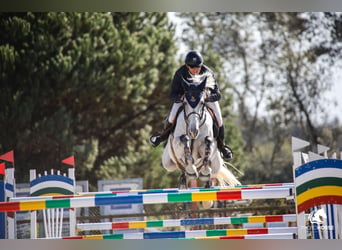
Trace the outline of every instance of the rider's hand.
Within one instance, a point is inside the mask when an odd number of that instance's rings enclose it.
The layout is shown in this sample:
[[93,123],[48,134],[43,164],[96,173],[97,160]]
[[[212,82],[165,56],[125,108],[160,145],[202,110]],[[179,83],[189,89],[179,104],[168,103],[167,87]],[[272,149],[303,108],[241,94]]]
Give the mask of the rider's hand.
[[206,89],[205,91],[204,89],[203,95],[204,101],[207,102],[209,101],[210,91],[211,90]]
[[181,95],[177,98],[176,103],[182,103],[184,100],[184,95]]

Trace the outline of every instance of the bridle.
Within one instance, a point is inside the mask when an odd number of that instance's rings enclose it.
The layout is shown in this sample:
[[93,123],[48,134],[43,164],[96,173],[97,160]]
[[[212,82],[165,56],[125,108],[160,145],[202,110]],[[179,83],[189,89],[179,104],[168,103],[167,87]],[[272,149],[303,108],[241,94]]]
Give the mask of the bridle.
[[186,113],[186,107],[184,106],[188,105],[190,106],[187,100],[183,102],[183,112],[184,118],[186,125],[186,130],[188,131],[190,115],[191,116],[193,115],[198,116],[198,117],[201,122],[199,126],[200,129],[204,124],[206,120],[206,116],[207,114],[204,109],[206,107],[204,102],[202,101],[199,102],[200,105],[202,105],[200,112],[197,112],[193,111],[189,113]]

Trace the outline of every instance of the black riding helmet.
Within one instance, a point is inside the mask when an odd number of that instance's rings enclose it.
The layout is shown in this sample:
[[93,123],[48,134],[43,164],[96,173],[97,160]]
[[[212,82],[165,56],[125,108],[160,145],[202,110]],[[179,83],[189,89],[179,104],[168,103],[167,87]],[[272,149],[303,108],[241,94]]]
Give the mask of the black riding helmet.
[[199,67],[201,67],[203,63],[203,59],[200,53],[196,51],[189,51],[186,56],[185,59],[185,64],[192,68]]

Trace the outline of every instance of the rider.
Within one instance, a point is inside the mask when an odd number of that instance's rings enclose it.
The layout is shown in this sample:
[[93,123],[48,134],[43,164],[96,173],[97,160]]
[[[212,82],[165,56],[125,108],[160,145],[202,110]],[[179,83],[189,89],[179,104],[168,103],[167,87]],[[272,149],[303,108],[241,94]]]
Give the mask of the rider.
[[182,104],[184,96],[184,90],[182,84],[182,78],[186,79],[188,82],[192,83],[196,82],[196,78],[206,75],[207,79],[205,90],[205,100],[208,107],[212,109],[216,117],[219,128],[217,142],[218,148],[221,152],[224,158],[228,160],[232,158],[232,152],[230,148],[224,144],[224,126],[221,114],[221,110],[218,101],[220,100],[221,96],[214,74],[207,66],[203,64],[203,58],[199,52],[194,50],[188,52],[185,58],[185,64],[180,67],[175,73],[173,79],[171,88],[170,97],[173,102],[173,105],[168,117],[166,126],[163,131],[159,134],[151,136],[150,139],[151,144],[155,147],[168,138],[173,125],[176,119],[177,113]]

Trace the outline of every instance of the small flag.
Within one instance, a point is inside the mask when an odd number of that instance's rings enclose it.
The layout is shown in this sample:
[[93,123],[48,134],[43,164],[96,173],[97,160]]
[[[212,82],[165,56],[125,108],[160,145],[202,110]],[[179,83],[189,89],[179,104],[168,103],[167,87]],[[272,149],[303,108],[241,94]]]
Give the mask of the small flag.
[[74,160],[74,156],[71,156],[67,158],[63,160],[62,159],[62,163],[69,164],[67,165],[72,165],[74,168],[75,165]]
[[14,157],[13,150],[0,156],[0,159],[10,162],[14,163]]
[[5,163],[0,163],[0,173],[1,175],[5,175]]

